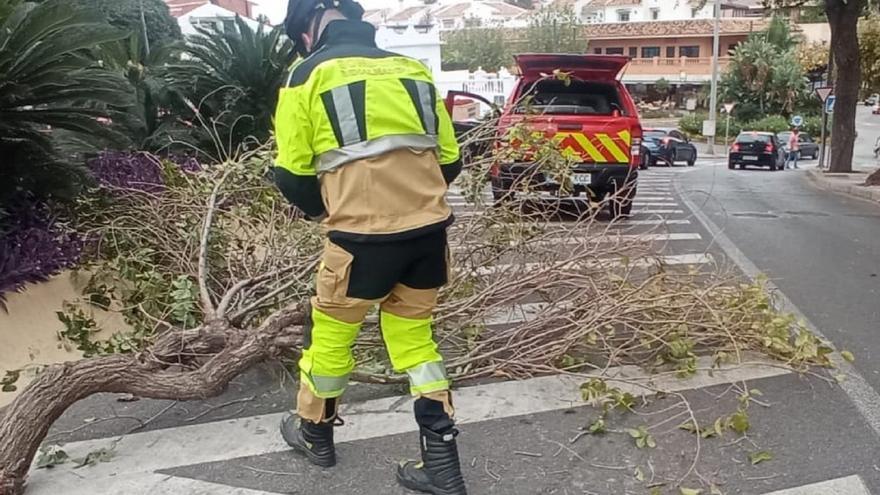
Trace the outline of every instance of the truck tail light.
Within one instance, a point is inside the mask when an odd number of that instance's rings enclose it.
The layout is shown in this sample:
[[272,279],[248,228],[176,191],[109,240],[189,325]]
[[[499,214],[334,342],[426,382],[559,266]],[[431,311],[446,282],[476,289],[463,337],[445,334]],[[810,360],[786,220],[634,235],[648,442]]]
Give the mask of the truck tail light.
[[773,147],[772,143],[767,143],[765,147],[765,153],[772,153],[773,151]]
[[734,143],[731,148],[733,152],[738,152],[740,151],[740,147],[739,143]]
[[631,159],[630,166],[635,167],[639,166],[641,149],[642,139],[637,137],[638,138],[633,138],[631,146]]
[[493,163],[489,170],[489,172],[490,176],[496,178],[500,176],[500,167],[497,163]]

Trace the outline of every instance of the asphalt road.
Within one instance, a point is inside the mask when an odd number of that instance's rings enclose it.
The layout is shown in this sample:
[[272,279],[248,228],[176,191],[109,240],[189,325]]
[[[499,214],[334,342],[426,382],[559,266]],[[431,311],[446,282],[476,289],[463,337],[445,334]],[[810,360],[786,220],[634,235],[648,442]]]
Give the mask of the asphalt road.
[[[713,483],[725,494],[764,495],[880,495],[880,438],[871,417],[880,417],[880,405],[820,378],[758,367],[733,374],[720,373],[674,384],[703,423],[736,410],[736,392],[743,387],[761,389],[764,399],[750,408],[751,429],[746,440],[727,437],[699,442],[676,426],[684,420],[662,422],[683,407],[675,396],[648,397],[649,405],[637,415],[613,417],[608,435],[580,437],[579,433],[597,414],[580,400],[576,384],[557,377],[529,382],[481,384],[458,391],[463,466],[473,495],[612,494],[681,494],[679,487],[702,488],[705,495]],[[224,396],[208,401],[181,404],[161,401],[118,402],[114,396],[98,396],[76,406],[55,425],[51,436],[75,457],[105,447],[115,452],[109,462],[75,470],[69,465],[32,473],[31,493],[104,494],[218,494],[263,495],[276,493],[405,495],[392,481],[396,459],[418,454],[410,405],[399,388],[354,386],[347,396],[346,425],[338,434],[341,465],[329,471],[313,468],[288,451],[276,435],[277,416],[290,407],[295,386],[280,366],[266,365],[236,380]],[[720,262],[742,267],[744,260],[766,274],[825,336],[856,355],[855,371],[865,378],[871,393],[879,389],[880,323],[880,207],[812,188],[803,171],[727,170],[723,159],[703,159],[694,168],[654,169],[644,174],[631,226],[636,229],[658,228],[670,237],[661,254],[688,263]],[[651,425],[659,446],[655,449],[635,449],[624,428]],[[861,112],[858,157],[871,157],[871,116]],[[749,453],[769,451],[774,459],[752,466]],[[141,425],[137,432],[120,441],[119,436]]]

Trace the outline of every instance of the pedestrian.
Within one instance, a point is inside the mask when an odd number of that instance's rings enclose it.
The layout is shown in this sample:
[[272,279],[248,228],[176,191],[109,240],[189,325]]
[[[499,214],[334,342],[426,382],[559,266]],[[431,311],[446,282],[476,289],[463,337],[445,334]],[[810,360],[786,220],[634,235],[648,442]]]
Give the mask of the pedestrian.
[[453,403],[445,367],[432,333],[432,313],[436,306],[439,288],[447,283],[449,264],[446,228],[453,222],[452,210],[445,199],[449,184],[462,172],[460,153],[450,117],[439,96],[428,68],[422,62],[377,48],[375,27],[361,20],[364,10],[355,0],[290,0],[284,28],[303,59],[296,63],[280,93],[275,122],[278,147],[276,181],[283,194],[310,218],[319,221],[327,233],[305,330],[296,411],[283,418],[280,431],[287,444],[320,467],[335,466],[334,427],[343,424],[337,409],[355,363],[351,349],[369,310],[379,304],[381,330],[394,370],[408,375],[420,437],[421,462],[407,461],[397,467],[398,482],[411,489],[434,494],[467,495],[457,448]]
[[[798,169],[799,147],[799,129],[796,127],[792,127],[788,142],[788,152],[786,158],[785,169],[789,168]],[[789,167],[790,164],[794,166]]]

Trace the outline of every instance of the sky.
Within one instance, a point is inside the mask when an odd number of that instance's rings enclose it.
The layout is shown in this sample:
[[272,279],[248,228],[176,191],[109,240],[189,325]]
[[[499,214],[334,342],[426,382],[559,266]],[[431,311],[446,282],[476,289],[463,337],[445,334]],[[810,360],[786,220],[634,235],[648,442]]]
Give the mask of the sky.
[[[285,18],[288,0],[253,0],[257,5],[256,11],[259,15],[261,13],[267,15],[274,24],[280,24]],[[360,4],[366,9],[376,9],[388,4],[390,0],[360,0]]]

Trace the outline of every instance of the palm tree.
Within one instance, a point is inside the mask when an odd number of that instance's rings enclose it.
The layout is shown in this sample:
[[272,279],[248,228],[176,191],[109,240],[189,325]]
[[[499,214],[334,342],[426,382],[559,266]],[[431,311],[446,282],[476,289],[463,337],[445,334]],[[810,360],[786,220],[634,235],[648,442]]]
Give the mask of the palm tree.
[[0,157],[0,176],[7,180],[0,181],[0,206],[22,191],[47,196],[70,195],[74,193],[83,168],[63,158],[78,150],[91,149],[115,142],[123,142],[127,139],[110,123],[119,114],[112,109],[130,104],[130,88],[124,78],[103,68],[90,53],[92,47],[124,38],[128,35],[102,22],[95,13],[69,7],[63,0],[51,0],[42,4],[20,3],[15,0],[0,0],[0,13],[7,12],[0,20]]
[[239,17],[235,17],[236,30],[227,32],[200,30],[200,34],[189,38],[180,61],[168,64],[163,76],[170,87],[185,97],[184,105],[192,110],[189,117],[195,128],[202,130],[194,144],[203,152],[222,160],[241,146],[264,141],[270,137],[273,116],[277,102],[278,89],[284,85],[290,68],[296,57],[292,44],[282,33],[281,27],[273,28],[261,25],[255,30]]

